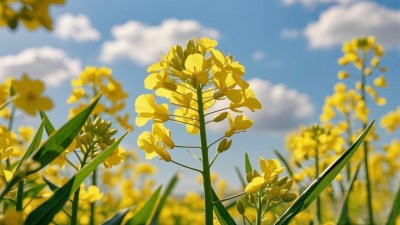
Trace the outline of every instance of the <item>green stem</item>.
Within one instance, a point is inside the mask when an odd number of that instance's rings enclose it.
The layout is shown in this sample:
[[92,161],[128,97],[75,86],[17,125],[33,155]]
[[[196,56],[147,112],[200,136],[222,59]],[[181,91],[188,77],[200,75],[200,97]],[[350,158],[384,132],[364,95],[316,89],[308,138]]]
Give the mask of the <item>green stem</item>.
[[[11,132],[12,130],[15,114],[16,109],[14,105],[13,105],[11,110],[11,114],[8,125],[8,131]],[[6,160],[6,166],[7,170],[10,170],[10,160],[8,157]]]
[[[368,212],[370,224],[373,225],[374,223],[373,213],[372,202],[372,193],[370,181],[369,168],[369,163],[368,154],[369,144],[367,140],[366,139],[363,143],[364,151],[364,164],[365,172],[366,178],[365,176],[366,181],[367,197]],[[367,106],[365,90],[366,80],[366,76],[364,75],[365,65],[363,64],[361,72],[361,93],[362,101],[364,101],[365,105],[366,108]],[[363,131],[367,128],[367,124],[366,122],[362,122]],[[363,63],[365,60],[365,53],[363,56]]]
[[[319,195],[316,200],[316,211],[318,223],[320,224],[322,220],[321,211],[321,201]],[[317,179],[319,175],[319,155],[318,148],[315,148],[315,178]]]
[[262,219],[262,201],[261,196],[258,196],[258,202],[256,206],[257,206],[257,212],[256,221],[256,225],[261,225]]
[[18,184],[17,194],[16,211],[22,211],[23,207],[23,195],[24,183],[23,178]]
[[77,219],[78,219],[79,200],[79,196],[80,188],[78,188],[76,192],[74,194],[72,209],[71,218],[71,225],[77,225],[78,223]]
[[202,153],[202,157],[203,173],[202,171],[203,179],[204,194],[205,202],[205,224],[209,225],[213,225],[213,201],[212,188],[210,174],[210,172],[208,150],[205,122],[205,118],[203,105],[202,92],[202,87],[197,88],[198,103],[199,125],[200,131],[201,147]]
[[[92,204],[91,202],[90,209],[91,212],[90,217],[90,225],[94,225],[95,223],[95,202],[93,202]],[[95,169],[92,174],[92,183],[95,187],[97,184],[97,169]]]

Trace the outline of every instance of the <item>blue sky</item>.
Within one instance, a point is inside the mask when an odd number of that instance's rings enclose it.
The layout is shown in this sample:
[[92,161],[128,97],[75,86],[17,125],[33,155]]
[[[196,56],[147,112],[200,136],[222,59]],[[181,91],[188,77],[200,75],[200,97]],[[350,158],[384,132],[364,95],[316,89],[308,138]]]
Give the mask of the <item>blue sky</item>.
[[[56,6],[51,9],[54,20],[55,29],[52,33],[42,30],[27,32],[21,28],[16,31],[5,29],[0,30],[0,79],[10,76],[17,76],[25,70],[31,71],[31,75],[46,80],[48,84],[47,93],[54,99],[56,107],[49,115],[60,125],[65,121],[68,109],[65,102],[71,90],[69,79],[77,75],[87,65],[111,67],[115,76],[122,83],[130,95],[126,109],[134,116],[133,104],[135,98],[140,94],[149,92],[143,88],[143,79],[147,76],[146,67],[156,61],[160,52],[172,44],[181,43],[188,38],[208,35],[218,39],[219,43],[218,48],[225,53],[230,53],[246,67],[246,78],[256,85],[258,91],[265,99],[263,111],[254,117],[258,128],[236,137],[230,150],[219,158],[214,168],[235,187],[238,183],[233,167],[237,165],[243,168],[243,154],[248,151],[255,163],[259,155],[265,158],[273,157],[272,149],[284,149],[283,134],[302,123],[307,124],[317,122],[325,96],[332,93],[333,86],[337,81],[336,75],[340,68],[335,61],[341,56],[341,43],[349,38],[364,35],[375,35],[385,48],[386,56],[381,63],[389,68],[387,75],[389,88],[380,92],[382,96],[387,97],[389,101],[385,107],[373,108],[371,117],[378,118],[389,110],[395,109],[399,104],[400,89],[396,87],[400,84],[400,1],[319,0],[231,1],[226,0],[214,1],[177,1],[87,0],[85,1],[70,1],[63,7]],[[176,165],[168,164],[155,159],[151,161],[159,167],[157,179],[160,183],[165,183],[174,172],[179,169]],[[124,145],[137,149],[136,137],[144,128],[138,128],[125,140]],[[174,155],[179,162],[196,163],[183,151]],[[192,187],[190,183],[193,174],[187,172],[180,188]],[[218,137],[218,130],[210,134],[211,139]],[[184,137],[182,132],[176,132],[176,139]],[[11,57],[13,64],[6,60]],[[140,156],[145,155],[138,149]]]

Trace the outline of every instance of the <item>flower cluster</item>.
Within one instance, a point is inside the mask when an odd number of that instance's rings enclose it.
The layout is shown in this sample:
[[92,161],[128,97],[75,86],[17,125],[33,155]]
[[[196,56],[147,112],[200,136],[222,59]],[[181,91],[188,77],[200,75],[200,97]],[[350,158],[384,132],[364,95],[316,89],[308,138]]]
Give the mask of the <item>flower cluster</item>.
[[125,106],[125,101],[128,95],[124,90],[121,83],[116,80],[112,75],[112,70],[105,67],[94,67],[88,66],[81,73],[78,78],[71,81],[73,89],[71,94],[67,101],[68,104],[76,104],[76,106],[70,110],[70,117],[75,115],[87,106],[88,102],[94,97],[101,92],[107,101],[103,101],[97,105],[93,113],[98,116],[101,113],[105,113],[115,118],[119,125],[128,130],[133,130],[132,126],[129,122],[129,113],[121,114]]
[[49,7],[53,4],[62,5],[66,1],[62,0],[5,0],[0,3],[0,27],[5,26],[15,29],[20,21],[22,22],[24,26],[30,30],[35,30],[42,26],[48,30],[52,30],[53,25],[52,20],[49,13]]
[[[249,183],[247,185],[245,189],[245,196],[247,201],[250,205],[256,209],[257,213],[257,220],[263,221],[263,215],[272,208],[278,205],[283,202],[289,203],[297,198],[297,194],[289,192],[293,185],[293,181],[286,176],[279,179],[279,175],[284,172],[284,167],[282,167],[278,160],[274,159],[265,160],[261,157],[259,161],[261,172],[261,174],[255,170],[251,173],[247,173],[246,178]],[[240,214],[245,215],[245,209],[242,201],[237,201],[237,208]]]
[[[150,73],[144,82],[146,89],[155,90],[155,94],[148,94],[140,95],[135,102],[135,110],[138,115],[136,119],[136,125],[143,126],[151,119],[154,123],[152,132],[144,132],[139,136],[138,145],[145,151],[149,158],[159,155],[162,159],[169,161],[171,157],[166,149],[175,148],[169,130],[161,124],[168,121],[172,121],[186,125],[186,129],[189,134],[199,134],[201,130],[201,121],[207,123],[220,122],[228,118],[229,126],[224,135],[227,139],[237,132],[244,131],[251,127],[253,122],[242,114],[241,108],[247,108],[252,111],[261,109],[261,105],[247,82],[242,78],[246,69],[230,55],[226,56],[220,51],[216,49],[217,41],[205,38],[188,41],[185,49],[179,45],[174,46],[164,55],[160,61],[150,66],[147,71]],[[172,113],[168,103],[159,104],[155,101],[157,96],[168,99],[171,105],[177,106]],[[227,100],[229,105],[222,109],[214,109],[215,102]],[[209,115],[220,112],[215,118],[205,121]],[[225,144],[230,142],[224,139]],[[228,149],[226,144],[224,151]],[[231,114],[228,110],[236,114]]]

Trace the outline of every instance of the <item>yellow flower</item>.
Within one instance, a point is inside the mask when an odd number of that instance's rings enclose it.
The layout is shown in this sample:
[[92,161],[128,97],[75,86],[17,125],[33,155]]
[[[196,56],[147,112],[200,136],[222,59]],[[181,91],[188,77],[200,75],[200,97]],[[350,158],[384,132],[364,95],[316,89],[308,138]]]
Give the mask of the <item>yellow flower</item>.
[[13,209],[10,208],[9,207],[4,215],[0,215],[0,224],[5,225],[22,225],[24,224],[23,217],[23,212],[21,211],[18,212]]
[[29,114],[34,116],[38,110],[49,110],[53,108],[53,103],[49,98],[41,96],[41,95],[45,88],[43,82],[39,80],[31,80],[28,75],[24,74],[21,80],[15,80],[12,82],[12,86],[17,96],[13,101],[15,106],[21,109]]
[[139,126],[144,126],[148,121],[152,119],[156,123],[161,123],[165,122],[169,120],[168,105],[166,104],[157,105],[155,99],[154,95],[150,94],[143,94],[138,97],[135,102],[135,110],[138,115],[135,121],[136,125]]
[[385,88],[387,87],[387,83],[385,77],[382,75],[380,76],[376,78],[375,78],[373,82],[375,86],[381,88]]
[[147,131],[141,133],[138,138],[137,143],[140,148],[145,151],[146,155],[146,159],[152,159],[157,155],[167,162],[171,160],[171,156],[166,150],[166,148],[172,149],[175,146],[171,138],[170,130],[165,128],[162,124],[153,124],[153,128],[151,133]]
[[246,186],[245,191],[245,193],[252,193],[264,187],[265,186],[267,182],[266,181],[263,177],[256,177],[251,180],[251,182]]
[[106,168],[110,168],[113,166],[120,164],[121,162],[125,160],[126,155],[126,151],[124,148],[120,147],[118,147],[110,156],[105,159],[104,164]]
[[87,203],[95,203],[93,202],[100,200],[103,196],[103,192],[102,194],[100,190],[97,186],[91,185],[90,185],[86,191],[85,186],[86,185],[82,184],[80,190],[79,196],[79,200],[84,202]]
[[247,117],[241,114],[236,116],[234,120],[233,120],[231,115],[229,113],[228,118],[230,126],[226,131],[225,134],[226,137],[230,137],[236,132],[240,131],[244,131],[251,127],[253,125],[253,121],[248,119],[247,118]]
[[208,79],[208,74],[207,69],[209,68],[209,64],[205,59],[203,55],[199,54],[192,54],[187,57],[187,58],[185,62],[185,68],[184,73],[189,77],[195,78],[199,81],[204,85],[207,83]]
[[281,166],[278,160],[274,159],[265,160],[261,157],[259,160],[261,171],[262,171],[262,175],[266,181],[269,181],[273,176],[281,174],[283,171],[284,173],[284,167],[281,167]]
[[24,126],[19,126],[18,130],[20,135],[24,141],[29,141],[32,137],[35,131],[34,130],[32,127]]
[[0,136],[0,162],[1,164],[1,160],[7,159],[12,153],[13,152],[13,148],[10,145],[9,141],[6,137],[2,136]]

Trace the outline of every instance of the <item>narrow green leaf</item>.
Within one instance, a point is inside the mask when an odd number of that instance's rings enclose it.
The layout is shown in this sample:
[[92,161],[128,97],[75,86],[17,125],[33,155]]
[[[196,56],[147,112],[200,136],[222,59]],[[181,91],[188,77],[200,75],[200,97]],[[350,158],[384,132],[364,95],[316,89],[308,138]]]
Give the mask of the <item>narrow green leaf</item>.
[[395,199],[390,213],[386,225],[394,225],[396,224],[396,220],[400,215],[400,182],[399,184],[399,188],[397,192],[396,197]]
[[45,225],[50,223],[55,215],[61,210],[70,197],[80,186],[83,181],[108,157],[109,157],[118,146],[122,139],[126,136],[127,131],[123,136],[101,153],[89,163],[78,172],[63,186],[56,191],[53,196],[43,203],[33,211],[29,214],[25,222],[26,225]]
[[31,156],[35,149],[37,149],[40,144],[42,138],[44,127],[44,122],[43,119],[32,141],[27,150],[20,161],[19,161],[15,171],[19,171],[18,170],[24,161]]
[[13,96],[10,98],[4,103],[0,106],[0,110],[2,110],[4,108],[10,103],[14,100],[15,96]]
[[[220,201],[219,203],[219,199],[214,190],[213,191],[213,201],[215,202],[214,205],[214,211],[221,225],[236,225],[235,221],[234,220],[230,215],[224,206]],[[247,156],[247,153],[246,154]]]
[[175,187],[179,179],[180,175],[179,171],[178,173],[175,174],[168,184],[166,189],[162,196],[161,197],[150,224],[153,225],[157,225],[158,223],[158,219],[160,212],[161,214],[162,209],[164,206],[168,197],[171,193],[172,191]]
[[121,225],[123,221],[124,218],[130,210],[129,208],[121,210],[119,212],[112,217],[103,222],[101,225]]
[[44,111],[40,111],[40,115],[43,121],[44,119],[45,123],[45,127],[47,135],[50,136],[55,130],[54,126],[53,126],[48,117]]
[[245,162],[246,174],[248,173],[252,173],[253,171],[249,158],[248,154],[246,152],[245,155]]
[[44,177],[42,177],[46,184],[50,189],[51,190],[54,192],[59,189],[59,187],[46,178]]
[[131,218],[127,221],[126,225],[145,225],[150,218],[151,215],[155,207],[161,190],[161,185],[153,194],[141,209]]
[[372,126],[374,122],[373,120],[370,125],[366,128],[362,134],[352,146],[347,150],[323,172],[314,182],[309,185],[309,186],[300,196],[286,211],[276,222],[275,225],[285,225],[289,224],[292,219],[299,213],[308,207],[319,195],[333,180],[336,176],[349,161],[365,138]]
[[237,175],[240,181],[243,188],[243,190],[246,186],[246,184],[245,179],[241,173],[240,169],[236,166],[235,169]]
[[279,151],[275,150],[274,151],[274,152],[284,165],[285,166],[287,171],[291,178],[293,178],[293,170],[292,170],[290,165]]
[[357,167],[355,172],[353,176],[352,176],[350,180],[350,184],[347,191],[342,208],[342,210],[337,224],[339,225],[352,224],[348,215],[348,209],[349,197],[353,187],[358,175],[360,167],[361,167],[361,162]]
[[36,161],[40,163],[40,167],[36,169],[28,172],[30,174],[36,172],[44,167],[51,162],[56,158],[71,144],[73,140],[79,132],[82,127],[85,123],[90,114],[95,107],[101,96],[98,96],[91,104],[58,130],[53,133],[49,138],[35,153],[32,158]]

